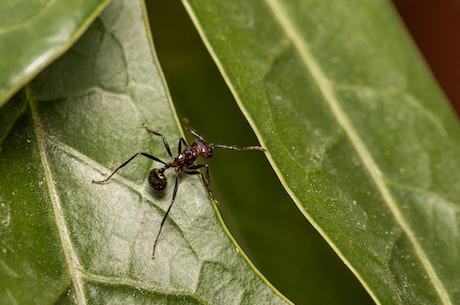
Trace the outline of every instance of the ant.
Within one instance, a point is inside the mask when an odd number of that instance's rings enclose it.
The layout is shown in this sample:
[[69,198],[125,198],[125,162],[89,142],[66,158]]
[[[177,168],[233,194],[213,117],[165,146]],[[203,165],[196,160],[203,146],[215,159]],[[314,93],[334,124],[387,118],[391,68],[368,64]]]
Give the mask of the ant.
[[[93,180],[92,182],[98,184],[105,184],[119,170],[125,166],[138,156],[143,156],[163,164],[162,167],[151,169],[148,175],[148,181],[153,190],[159,193],[163,192],[167,184],[167,179],[164,172],[170,168],[175,168],[175,181],[171,201],[162,219],[159,230],[157,234],[153,245],[152,258],[154,258],[156,249],[163,226],[172,207],[175,201],[178,188],[178,180],[181,172],[192,175],[199,174],[202,178],[209,194],[215,203],[218,203],[209,187],[210,181],[209,168],[207,163],[201,164],[194,164],[198,157],[205,159],[213,157],[213,149],[219,148],[236,151],[243,151],[256,150],[266,152],[265,148],[258,146],[239,147],[219,144],[209,143],[199,134],[194,130],[188,127],[188,120],[184,119],[186,126],[186,130],[196,138],[189,146],[182,136],[178,142],[178,155],[174,157],[172,153],[166,137],[162,134],[150,129],[144,122],[143,126],[148,133],[161,137],[166,150],[171,159],[171,162],[165,162],[154,156],[144,152],[138,152],[132,156],[126,161],[119,166],[104,180]],[[200,170],[205,168],[205,176]],[[182,151],[182,145],[186,146]]]

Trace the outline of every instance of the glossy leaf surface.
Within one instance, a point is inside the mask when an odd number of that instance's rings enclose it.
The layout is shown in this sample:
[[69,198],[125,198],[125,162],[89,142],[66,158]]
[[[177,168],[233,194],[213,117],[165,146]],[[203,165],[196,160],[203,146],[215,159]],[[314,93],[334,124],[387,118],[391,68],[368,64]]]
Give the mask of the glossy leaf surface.
[[189,0],[184,2],[234,95],[254,128],[260,141],[268,150],[271,161],[285,187],[300,209],[360,280],[377,303],[385,304],[455,304],[459,302],[460,264],[458,254],[458,217],[460,190],[457,185],[459,178],[460,132],[457,120],[433,81],[386,1],[351,1],[340,3],[333,1],[199,1]]
[[150,159],[138,157],[105,185],[92,184],[92,179],[101,179],[136,152],[145,151],[168,162],[168,157],[160,138],[148,134],[142,127],[143,122],[164,134],[175,152],[180,134],[170,106],[164,84],[155,62],[154,53],[148,34],[142,1],[116,1],[110,4],[72,48],[12,98],[0,111],[7,125],[2,131],[0,158],[0,188],[1,230],[0,275],[1,279],[0,304],[156,304],[160,303],[189,304],[282,304],[289,303],[260,276],[240,252],[221,224],[201,180],[194,176],[182,176],[175,205],[165,225],[154,260],[151,259],[153,241],[170,200],[175,173],[168,172],[169,185],[163,197],[153,193],[146,180],[149,169],[155,165]]
[[40,72],[44,68],[70,47],[107,3],[107,0],[79,0],[73,1],[59,0],[53,1],[20,0],[16,1],[1,1],[0,7],[0,107],[13,94]]

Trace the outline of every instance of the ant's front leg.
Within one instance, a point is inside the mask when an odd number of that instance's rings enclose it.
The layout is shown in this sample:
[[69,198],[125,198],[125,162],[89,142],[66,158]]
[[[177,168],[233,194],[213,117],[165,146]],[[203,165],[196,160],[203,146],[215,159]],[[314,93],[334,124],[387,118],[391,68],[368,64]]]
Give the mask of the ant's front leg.
[[185,129],[194,136],[200,140],[204,142],[206,142],[204,138],[199,134],[198,133],[198,132],[193,129],[189,127],[189,120],[187,118],[183,118],[183,121],[185,125]]
[[182,150],[182,143],[185,146],[187,146],[187,144],[184,138],[182,136],[179,140],[178,145],[178,155],[181,154]]

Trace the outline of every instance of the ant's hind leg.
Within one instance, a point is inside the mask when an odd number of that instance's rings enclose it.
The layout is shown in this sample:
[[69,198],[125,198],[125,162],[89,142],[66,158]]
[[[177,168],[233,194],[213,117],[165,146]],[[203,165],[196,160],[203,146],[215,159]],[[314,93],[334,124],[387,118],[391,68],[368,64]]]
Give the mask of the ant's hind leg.
[[177,193],[178,187],[178,181],[179,173],[176,169],[176,176],[174,188],[172,195],[171,201],[164,215],[160,224],[160,228],[159,229],[153,245],[152,258],[153,259],[154,259],[157,245],[158,245],[160,235],[163,228],[165,222],[173,205],[174,204]]

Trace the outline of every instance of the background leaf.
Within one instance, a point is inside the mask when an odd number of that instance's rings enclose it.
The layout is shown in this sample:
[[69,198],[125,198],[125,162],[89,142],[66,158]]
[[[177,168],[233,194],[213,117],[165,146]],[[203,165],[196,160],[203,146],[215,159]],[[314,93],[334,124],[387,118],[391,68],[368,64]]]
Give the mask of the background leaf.
[[[167,157],[160,139],[152,138],[142,127],[143,122],[165,134],[174,149],[179,134],[160,74],[152,57],[153,50],[147,35],[142,4],[132,1],[113,1],[75,45],[9,101],[0,111],[2,117],[14,117],[11,128],[5,129],[0,152],[0,206],[2,210],[0,267],[2,280],[0,298],[1,304],[47,304],[51,303],[106,304],[169,303],[279,304],[288,302],[266,282],[248,262],[222,228],[204,187],[198,177],[182,177],[177,201],[164,229],[155,260],[151,259],[152,244],[164,212],[170,201],[171,185],[163,198],[153,194],[145,179],[152,162],[138,158],[106,185],[94,185],[91,181],[110,171],[137,151],[146,151],[163,159]],[[172,182],[173,172],[167,175]]]
[[270,158],[286,188],[301,210],[359,278],[376,301],[384,304],[431,303],[453,304],[457,302],[458,268],[456,233],[458,229],[457,213],[459,189],[454,187],[458,179],[451,169],[458,169],[459,133],[458,123],[402,30],[387,2],[354,1],[345,3],[310,1],[282,3],[275,1],[230,2],[210,1],[187,1],[186,5],[211,53],[243,110],[256,130],[260,140],[270,150]]
[[0,107],[13,94],[23,86],[60,55],[65,52],[89,25],[94,18],[104,8],[108,1],[98,0],[84,1],[80,0],[74,1],[59,0],[55,1],[37,1],[20,0],[16,1],[3,1],[0,5],[0,58],[3,58],[0,62]]

